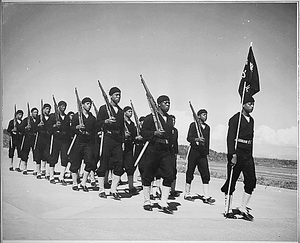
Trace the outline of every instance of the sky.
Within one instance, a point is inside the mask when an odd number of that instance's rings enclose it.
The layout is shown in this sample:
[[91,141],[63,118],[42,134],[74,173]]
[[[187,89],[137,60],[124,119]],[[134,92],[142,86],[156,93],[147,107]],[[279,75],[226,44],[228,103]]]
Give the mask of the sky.
[[298,99],[297,52],[298,48],[297,33],[297,2],[284,3],[200,2],[181,3],[177,2],[116,3],[118,2],[36,3],[2,3],[2,62],[1,67],[3,99],[2,104],[2,125],[5,129],[14,113],[14,105],[23,110],[27,117],[27,101],[33,107],[40,109],[40,99],[53,106],[52,95],[57,101],[64,100],[68,103],[67,111],[77,111],[74,88],[77,88],[80,98],[90,97],[98,108],[105,102],[98,86],[98,79],[107,93],[111,87],[116,86],[122,90],[121,107],[129,106],[131,99],[139,116],[148,115],[150,111],[140,79],[141,74],[155,99],[162,94],[169,95],[171,102],[170,114],[176,115],[176,126],[179,132],[179,144],[188,145],[186,138],[189,125],[193,120],[189,104],[190,100],[196,111],[204,107],[208,112],[207,124],[211,127],[211,135],[210,148],[218,152],[227,152],[226,140],[229,118],[241,109],[238,87],[251,42],[258,69],[261,91],[254,96],[256,102],[252,115],[255,120],[254,157],[286,159],[297,159],[298,123]]

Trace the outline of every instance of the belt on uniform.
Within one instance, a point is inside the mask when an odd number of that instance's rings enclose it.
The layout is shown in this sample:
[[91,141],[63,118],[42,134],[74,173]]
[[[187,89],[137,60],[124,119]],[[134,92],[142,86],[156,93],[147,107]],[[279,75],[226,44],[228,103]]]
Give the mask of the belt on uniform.
[[106,132],[109,134],[120,134],[120,130],[107,130]]
[[167,139],[157,138],[156,137],[155,142],[156,142],[164,144],[169,144],[169,141]]
[[239,138],[236,140],[241,143],[248,144],[252,144],[252,140],[247,140]]

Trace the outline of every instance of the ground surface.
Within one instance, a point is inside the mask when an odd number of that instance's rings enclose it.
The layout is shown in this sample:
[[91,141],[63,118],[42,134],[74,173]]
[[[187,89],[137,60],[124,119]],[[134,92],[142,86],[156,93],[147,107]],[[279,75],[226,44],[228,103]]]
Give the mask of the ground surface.
[[[120,201],[116,201],[109,197],[105,199],[98,198],[98,191],[78,192],[71,190],[71,184],[64,186],[58,184],[52,185],[46,179],[38,180],[32,175],[32,171],[26,176],[18,172],[8,170],[9,164],[6,151],[4,150],[1,166],[2,172],[2,239],[6,242],[20,242],[67,241],[71,242],[100,241],[104,242],[123,241],[139,242],[144,241],[155,241],[159,242],[166,241],[220,241],[297,242],[297,191],[272,187],[257,186],[250,203],[251,212],[255,218],[253,222],[246,221],[241,219],[234,220],[226,219],[221,215],[224,210],[224,199],[220,189],[225,180],[211,178],[210,193],[216,200],[215,205],[206,205],[200,200],[190,202],[183,199],[183,193],[175,199],[169,201],[172,207],[177,208],[173,215],[163,214],[157,207],[151,212],[143,210],[143,195],[142,191],[137,195],[131,197],[123,191],[129,185],[125,184],[119,187],[121,195],[126,196]],[[234,195],[233,206],[238,206],[242,197],[243,183],[237,183],[237,190]],[[197,175],[192,183],[192,194],[202,193],[202,185]],[[185,175],[180,173],[178,177],[176,189],[183,192]],[[135,186],[141,186],[140,182],[135,179]],[[33,170],[33,164],[29,162],[29,169]],[[126,181],[126,175],[121,180]]]

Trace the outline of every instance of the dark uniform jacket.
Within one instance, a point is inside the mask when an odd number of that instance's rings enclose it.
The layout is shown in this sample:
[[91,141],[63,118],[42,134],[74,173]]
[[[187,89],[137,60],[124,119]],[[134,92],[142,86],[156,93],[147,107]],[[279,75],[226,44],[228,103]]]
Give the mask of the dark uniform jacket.
[[73,117],[71,124],[71,132],[77,134],[77,138],[79,142],[88,143],[94,143],[95,141],[95,135],[96,123],[96,119],[92,114],[91,112],[88,112],[88,117],[85,117],[84,113],[83,115],[82,113],[83,123],[85,125],[85,129],[81,130],[76,129],[76,126],[79,125],[79,118],[78,111]]
[[[237,150],[242,150],[253,153],[252,152],[253,147],[254,127],[254,121],[252,117],[250,115],[250,121],[248,122],[244,116],[245,115],[241,115],[241,120],[239,134],[238,138],[243,140],[242,141],[244,142],[238,142],[237,145]],[[235,142],[237,131],[238,123],[240,112],[239,112],[234,115],[234,116],[230,118],[228,125],[227,142],[227,146],[228,154],[234,154],[236,153],[235,146]]]
[[[46,120],[44,115],[42,119],[44,124],[43,126],[38,126],[38,131],[42,137],[46,138],[50,138],[51,133],[53,128],[53,126],[50,116],[51,118],[51,114],[50,114],[48,119]],[[39,124],[41,120],[40,116],[37,117],[38,124]]]
[[[55,139],[57,139],[65,141],[70,141],[70,118],[66,114],[63,120],[60,114],[58,116],[58,120],[60,121],[61,125],[58,127],[54,127],[52,128],[52,132],[54,136]],[[56,117],[54,112],[50,117],[52,126],[55,124],[56,124]]]
[[173,121],[171,117],[167,114],[167,121],[165,121],[161,114],[158,115],[161,123],[165,132],[163,136],[164,137],[158,137],[154,136],[154,131],[155,133],[156,129],[152,114],[148,114],[150,115],[147,115],[144,121],[141,131],[141,136],[145,139],[143,140],[148,141],[151,143],[149,144],[153,144],[156,142],[163,142],[164,139],[170,147],[171,149],[172,137]]
[[13,119],[9,121],[8,125],[7,130],[10,135],[15,137],[17,138],[22,137],[22,129],[21,127],[22,121],[19,123],[16,119],[16,126],[17,130],[16,132],[12,132],[12,130],[14,127],[14,119]]
[[205,140],[204,144],[199,144],[199,145],[195,142],[195,138],[197,138],[199,137],[197,131],[195,122],[191,123],[188,131],[187,140],[190,144],[192,146],[190,147],[199,151],[201,155],[205,156],[209,154],[210,136],[210,126],[205,123],[204,122],[205,127],[203,130],[203,128],[200,124],[200,126],[203,136],[205,139]]
[[125,139],[125,150],[128,150],[132,149],[135,142],[135,138],[137,135],[137,133],[135,125],[130,119],[129,121],[131,122],[129,123],[125,121],[124,122],[125,125],[130,133],[130,137],[126,138]]
[[22,122],[21,127],[21,131],[25,134],[31,135],[35,135],[38,130],[38,118],[34,119],[33,118],[31,115],[29,118],[30,123],[29,121],[31,127],[29,128],[31,129],[25,129],[25,128],[28,124],[28,117],[25,118]]
[[14,141],[21,141],[22,139],[22,131],[21,124],[22,126],[22,121],[19,123],[17,120],[16,122],[16,126],[17,130],[16,132],[12,132],[12,130],[14,127],[14,119],[10,120],[8,125],[7,132],[12,136]]
[[172,140],[171,145],[172,143],[171,147],[172,145],[172,152],[173,150],[174,154],[178,154],[178,130],[174,127],[173,126],[172,133]]
[[116,120],[117,121],[113,124],[107,124],[106,125],[105,120],[109,118],[109,116],[107,110],[106,105],[103,105],[99,108],[99,112],[97,118],[97,131],[103,130],[105,134],[105,136],[108,136],[114,140],[121,143],[125,141],[124,134],[124,113],[122,109],[118,106],[117,105],[118,110],[115,116]]

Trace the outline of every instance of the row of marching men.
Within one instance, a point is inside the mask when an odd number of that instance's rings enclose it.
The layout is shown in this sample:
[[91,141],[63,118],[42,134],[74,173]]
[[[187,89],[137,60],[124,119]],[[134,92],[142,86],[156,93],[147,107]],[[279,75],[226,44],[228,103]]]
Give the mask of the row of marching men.
[[[143,206],[145,210],[152,211],[153,206],[151,202],[151,188],[154,178],[162,178],[163,180],[159,195],[161,197],[160,208],[166,213],[173,213],[167,202],[169,196],[175,197],[180,195],[175,189],[176,181],[176,156],[178,152],[178,132],[175,126],[175,116],[167,114],[170,108],[170,98],[165,95],[159,96],[155,102],[152,96],[148,95],[151,113],[145,117],[138,119],[132,103],[123,109],[118,106],[121,99],[121,90],[115,86],[109,90],[110,101],[104,93],[106,104],[102,105],[99,110],[95,109],[96,117],[90,112],[93,105],[92,101],[89,97],[79,100],[76,90],[78,111],[75,115],[71,112],[65,113],[67,105],[65,101],[54,102],[55,113],[51,113],[51,104],[44,104],[40,116],[37,108],[31,109],[31,113],[22,122],[23,110],[16,111],[16,119],[11,120],[7,130],[12,136],[9,152],[12,164],[14,149],[18,148],[23,174],[27,174],[27,164],[29,152],[33,150],[33,159],[36,163],[35,172],[38,180],[45,176],[50,182],[56,185],[57,181],[54,176],[54,169],[60,157],[62,170],[59,175],[58,184],[67,185],[64,176],[69,162],[69,169],[72,174],[72,189],[76,191],[82,190],[88,192],[87,182],[89,177],[92,186],[96,186],[95,172],[98,178],[99,198],[107,198],[105,187],[108,172],[112,171],[111,184],[111,194],[114,199],[119,200],[122,198],[117,189],[120,179],[124,172],[128,175],[128,192],[135,196],[138,192],[133,183],[133,177],[136,167],[138,166],[143,186],[144,202]],[[188,137],[194,151],[199,150],[197,145],[201,144],[201,157],[199,152],[190,154],[190,161],[187,172],[187,184],[185,194],[185,200],[192,200],[190,193],[190,188],[195,168],[200,162],[202,182],[204,182],[205,202],[213,204],[215,200],[208,196],[208,184],[210,179],[207,156],[209,149],[209,127],[205,122],[207,118],[207,110],[201,109],[197,115],[202,117],[202,130],[205,136],[196,139],[197,135],[195,124],[190,126]],[[83,160],[84,162],[83,177],[79,179],[79,172]],[[45,161],[46,173],[43,174]],[[135,123],[130,119],[134,115]],[[152,112],[156,108],[156,116]],[[10,170],[14,170],[11,164]]]
[[[166,199],[169,195],[171,183],[173,187],[171,194],[176,194],[175,188],[176,166],[176,155],[178,151],[178,130],[174,127],[175,117],[167,114],[170,107],[170,101],[168,96],[163,95],[156,99],[163,115],[161,122],[164,130],[156,131],[152,114],[135,120],[136,124],[131,120],[134,109],[132,104],[122,109],[118,105],[121,98],[121,90],[114,86],[109,91],[110,101],[98,109],[95,109],[96,117],[90,111],[93,105],[92,101],[88,96],[78,102],[79,109],[77,113],[70,112],[66,114],[67,103],[63,101],[56,102],[54,98],[54,110],[51,114],[51,105],[47,103],[43,104],[40,115],[37,108],[32,108],[25,119],[23,119],[23,110],[15,111],[15,118],[10,121],[7,130],[10,134],[9,155],[11,162],[10,170],[13,170],[13,159],[15,150],[17,150],[20,162],[16,170],[20,171],[22,167],[23,175],[27,174],[27,166],[30,150],[33,154],[33,159],[36,164],[35,173],[37,179],[47,178],[53,184],[60,183],[67,186],[64,176],[69,162],[72,179],[72,189],[76,191],[82,190],[88,192],[87,182],[91,182],[92,186],[96,186],[95,173],[98,177],[99,197],[106,198],[105,185],[108,171],[112,171],[111,184],[111,195],[115,199],[120,201],[121,197],[117,190],[120,179],[124,172],[128,175],[128,192],[134,195],[139,193],[133,184],[133,176],[138,164],[141,177],[146,193],[154,178],[163,178],[162,197],[165,201],[161,208],[168,212]],[[58,181],[55,177],[55,166],[60,158],[62,171],[60,171]],[[145,196],[144,210],[150,210],[150,192]],[[83,161],[84,163],[83,177],[79,178],[79,172]],[[169,192],[165,195],[166,191],[165,186]]]

